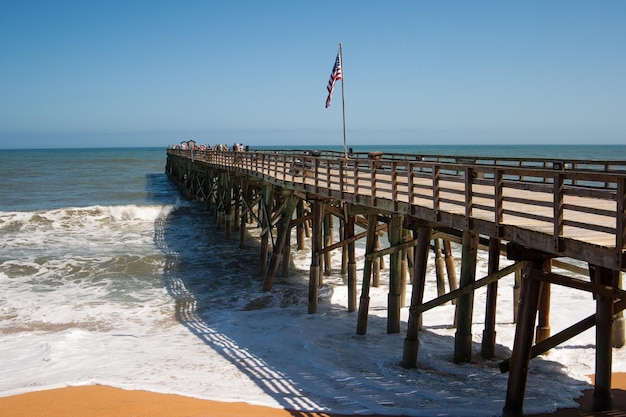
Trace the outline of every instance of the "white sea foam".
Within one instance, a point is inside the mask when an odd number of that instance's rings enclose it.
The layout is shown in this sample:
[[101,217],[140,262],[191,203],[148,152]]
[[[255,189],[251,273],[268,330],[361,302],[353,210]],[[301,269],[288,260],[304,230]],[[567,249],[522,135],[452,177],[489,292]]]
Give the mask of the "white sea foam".
[[[420,334],[419,369],[407,370],[399,366],[406,329],[407,309],[402,309],[402,333],[386,335],[387,271],[383,271],[381,287],[372,288],[367,336],[356,336],[356,314],[346,312],[347,290],[338,271],[339,254],[334,254],[334,273],[323,281],[318,315],[306,314],[309,250],[293,251],[295,267],[287,277],[278,276],[272,292],[260,292],[263,277],[256,272],[258,253],[254,237],[260,230],[250,227],[249,247],[240,251],[236,236],[226,237],[197,205],[130,206],[72,208],[31,213],[0,213],[0,232],[4,238],[0,247],[0,370],[0,396],[67,385],[99,384],[182,394],[196,397],[302,409],[361,414],[377,413],[421,416],[452,415],[484,416],[500,414],[505,401],[507,374],[500,374],[496,361],[481,360],[478,354],[484,319],[485,289],[476,291],[473,332],[475,359],[473,364],[453,365],[454,305],[441,306],[424,314],[424,329]],[[527,414],[576,404],[572,400],[589,387],[586,375],[593,373],[594,334],[592,329],[531,362],[525,405]],[[594,312],[596,302],[588,295],[554,286],[552,295],[552,330],[553,334]],[[497,338],[499,360],[508,357],[513,341],[512,276],[500,280]],[[434,261],[430,259],[425,300],[435,297]],[[614,371],[626,371],[626,351],[615,350]],[[478,278],[486,274],[486,256],[480,254]],[[362,274],[363,247],[359,247],[359,278]]]

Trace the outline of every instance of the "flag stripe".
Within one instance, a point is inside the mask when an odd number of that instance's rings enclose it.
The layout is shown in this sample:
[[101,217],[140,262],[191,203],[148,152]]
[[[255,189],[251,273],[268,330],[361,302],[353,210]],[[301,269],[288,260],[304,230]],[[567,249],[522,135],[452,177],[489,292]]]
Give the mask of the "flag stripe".
[[342,80],[342,76],[341,61],[339,51],[338,53],[330,77],[329,81],[327,86],[328,96],[326,100],[326,108],[329,107],[332,99],[332,95],[334,90],[335,82],[338,80]]

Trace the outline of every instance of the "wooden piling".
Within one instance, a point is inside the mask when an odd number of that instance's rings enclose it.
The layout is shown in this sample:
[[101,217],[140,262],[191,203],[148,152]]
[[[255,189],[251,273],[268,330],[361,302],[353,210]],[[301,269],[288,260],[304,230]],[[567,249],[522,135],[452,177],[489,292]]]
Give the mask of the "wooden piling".
[[[409,274],[408,282],[412,283],[414,274],[414,250],[412,249],[405,250],[407,265],[408,274]],[[405,240],[408,241],[412,240],[412,236],[413,232],[410,230],[405,228],[404,231],[405,236]]]
[[[334,225],[333,216],[331,213],[327,213],[324,218],[323,226],[324,240],[324,247],[330,247],[333,243],[333,233]],[[324,260],[324,270],[323,275],[328,276],[332,275],[332,251],[324,252],[323,262]]]
[[[612,330],[614,299],[601,294],[596,294],[596,333],[595,384],[592,405],[593,411],[605,411],[612,409],[611,379],[612,373]],[[589,265],[590,277],[593,282],[609,287],[616,288],[618,280],[618,272],[605,268],[593,265]]]
[[427,227],[419,227],[417,234],[417,244],[414,249],[414,280],[412,288],[411,303],[408,322],[407,337],[405,338],[401,366],[405,368],[415,368],[417,364],[419,342],[418,341],[418,334],[420,326],[421,317],[421,313],[414,308],[422,304],[423,300],[426,277],[426,273],[430,243],[431,228]]
[[264,183],[262,189],[263,198],[260,202],[260,211],[259,215],[262,220],[261,245],[260,252],[260,258],[259,269],[263,275],[267,270],[267,265],[269,250],[269,244],[272,226],[271,221],[271,210],[273,198],[273,189],[272,185],[268,183]]
[[[408,280],[409,270],[408,253],[413,251],[412,247],[411,249],[403,249],[400,254],[401,258],[401,272],[400,295],[400,307],[402,308],[406,307],[407,284]],[[412,231],[403,229],[402,232],[402,241],[405,242],[410,240],[410,235],[406,232],[410,233]]]
[[[473,291],[460,297],[457,303],[457,329],[455,335],[454,357],[453,359],[455,363],[470,362],[472,357],[472,328],[474,292]],[[463,234],[462,262],[461,271],[461,288],[472,284],[475,280],[478,244],[479,235],[475,232],[470,230],[465,230]]]
[[228,174],[224,174],[223,202],[225,221],[225,234],[228,239],[231,234],[233,229],[234,215],[234,208],[232,203],[232,199],[234,188],[232,177]]
[[[534,332],[537,308],[539,300],[540,282],[540,277],[543,273],[543,261],[527,261],[522,274],[522,295],[519,306],[519,320],[516,327],[512,357],[510,361],[510,367],[505,404],[503,411],[503,417],[523,417],[523,403]],[[539,276],[537,280],[534,276]]]
[[517,417],[523,415],[523,403],[528,370],[535,330],[535,325],[540,294],[542,279],[549,274],[552,255],[510,242],[507,246],[507,255],[509,259],[525,261],[521,276],[522,285],[519,304],[518,321],[516,327],[513,350],[510,362],[510,368],[505,405],[503,409],[503,417]]
[[440,296],[444,295],[446,291],[445,288],[445,283],[444,270],[445,262],[442,249],[442,239],[438,238],[433,239],[434,243],[433,250],[435,254],[435,267],[437,287],[437,295]]
[[[368,314],[370,297],[369,294],[373,260],[366,257],[364,264],[364,268],[362,285],[357,322],[357,329],[356,333],[359,335],[365,335],[367,331]],[[368,221],[366,244],[366,255],[373,253],[376,248],[377,224],[377,215],[371,213],[367,215]]]
[[276,232],[276,241],[273,248],[269,266],[266,273],[263,287],[263,291],[269,291],[272,289],[277,272],[280,264],[280,260],[282,256],[287,236],[290,232],[289,224],[291,220],[295,206],[295,197],[291,194],[286,197],[286,203],[283,208]]
[[538,320],[535,339],[537,343],[549,338],[551,333],[550,320],[550,304],[551,284],[548,282],[542,282],[538,308]]
[[[487,359],[495,357],[496,335],[495,327],[496,321],[497,297],[498,281],[495,281],[487,286],[487,290],[485,314],[485,328],[483,334],[481,348],[481,357]],[[488,276],[499,270],[500,248],[500,239],[494,238],[490,238],[489,244],[488,265]]]
[[[612,342],[614,348],[619,348],[623,347],[626,343],[626,323],[623,311],[619,311],[621,312],[615,314],[613,324],[613,329]],[[619,289],[623,289],[622,273],[620,270],[617,284]]]
[[234,210],[233,221],[234,230],[238,231],[240,227],[240,223],[239,220],[241,216],[241,210],[242,206],[241,201],[241,189],[242,183],[241,181],[242,177],[239,177],[237,183],[234,184],[233,193],[233,206]]
[[[402,251],[396,250],[390,254],[389,284],[388,301],[387,334],[400,333],[400,312],[401,304],[400,300],[402,279],[401,275],[402,265]],[[389,239],[391,248],[402,243],[402,226],[403,216],[399,214],[395,214],[391,216],[391,221],[389,225]]]
[[246,240],[247,230],[246,226],[247,222],[247,214],[245,210],[243,210],[243,206],[248,204],[246,200],[248,196],[248,181],[244,179],[240,189],[240,197],[239,201],[242,208],[239,219],[240,223],[239,230],[239,247],[243,249],[246,245]]
[[[376,288],[380,286],[380,275],[382,267],[383,261],[383,257],[377,257],[372,260],[372,286]],[[376,233],[374,237],[374,250],[381,250],[380,236]]]
[[350,240],[346,247],[348,258],[348,277],[347,281],[348,293],[348,311],[351,312],[356,311],[357,307],[357,284],[355,246],[355,241],[350,239],[354,237],[355,231],[355,216],[349,212],[349,206],[345,203],[344,208],[345,225],[344,228],[344,240]]
[[[344,278],[347,274],[347,268],[348,256],[345,244],[341,249],[341,258],[340,273]],[[345,236],[345,225],[344,216],[339,219],[339,232],[338,230],[339,241],[343,241],[343,236]]]
[[[458,283],[454,258],[453,253],[451,248],[451,244],[449,240],[444,240],[443,245],[443,251],[450,291],[458,290]],[[452,304],[456,304],[456,299],[452,300]]]
[[522,272],[523,271],[519,270],[515,272],[514,280],[513,295],[513,323],[518,323],[519,302],[520,304],[521,294]]
[[320,274],[321,260],[320,251],[322,247],[322,227],[324,212],[324,202],[320,200],[314,200],[312,203],[312,222],[311,245],[311,262],[309,280],[308,309],[309,314],[317,313],[318,293],[319,284],[321,273]]
[[[291,263],[291,239],[292,229],[288,224],[287,229],[288,229],[285,236],[285,241],[283,246],[282,257],[282,263],[281,261],[282,269],[281,276],[285,277],[289,277],[289,271]],[[292,211],[293,214],[293,208]]]
[[[305,247],[305,234],[306,222],[302,221],[297,224],[297,247],[299,251],[303,251]],[[304,199],[299,199],[297,206],[297,219],[303,219],[305,215],[304,204]]]

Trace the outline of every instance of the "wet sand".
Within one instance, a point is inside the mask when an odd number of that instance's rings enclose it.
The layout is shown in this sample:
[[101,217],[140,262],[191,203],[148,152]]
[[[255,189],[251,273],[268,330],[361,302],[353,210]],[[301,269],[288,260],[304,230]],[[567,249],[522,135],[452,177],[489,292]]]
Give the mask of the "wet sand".
[[[242,403],[235,403],[204,400],[170,394],[163,394],[134,390],[124,390],[107,386],[93,385],[61,388],[35,392],[0,398],[0,416],[7,417],[261,417],[341,417],[342,415],[321,412],[313,413],[259,406]],[[578,401],[580,408],[560,409],[553,413],[539,415],[534,417],[626,417],[626,373],[615,373],[613,377],[613,410],[602,412],[591,412],[593,390],[586,391]]]

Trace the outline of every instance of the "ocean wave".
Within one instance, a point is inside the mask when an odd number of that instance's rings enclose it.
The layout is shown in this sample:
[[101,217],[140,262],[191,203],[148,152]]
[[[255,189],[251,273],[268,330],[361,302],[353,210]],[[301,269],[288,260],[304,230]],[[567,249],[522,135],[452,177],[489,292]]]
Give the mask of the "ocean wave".
[[66,227],[70,225],[84,225],[95,222],[108,223],[137,221],[146,222],[153,222],[160,218],[167,215],[181,206],[181,203],[160,205],[126,205],[75,207],[28,212],[0,212],[0,232],[7,233],[19,232],[25,228],[47,228]]

